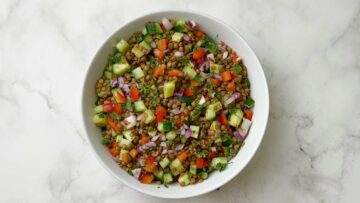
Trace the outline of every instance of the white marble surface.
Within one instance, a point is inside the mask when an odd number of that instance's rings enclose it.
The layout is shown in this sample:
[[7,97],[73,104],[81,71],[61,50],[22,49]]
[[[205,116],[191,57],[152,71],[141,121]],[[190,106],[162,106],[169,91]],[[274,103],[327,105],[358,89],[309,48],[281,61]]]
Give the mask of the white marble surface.
[[229,1],[225,3],[215,0],[150,1],[143,0],[109,1],[96,0],[84,1],[62,0],[1,0],[0,7],[0,168],[0,202],[168,202],[168,200],[153,198],[130,189],[115,180],[96,161],[85,140],[80,118],[80,96],[82,81],[89,61],[106,36],[119,26],[133,18],[155,10],[171,8],[191,9],[211,14],[236,28],[254,49],[262,63],[268,79],[271,98],[271,114],[266,135],[260,149],[245,171],[219,190],[187,201],[190,202],[345,202],[360,202],[360,172],[360,0],[284,1],[280,0],[262,1]]

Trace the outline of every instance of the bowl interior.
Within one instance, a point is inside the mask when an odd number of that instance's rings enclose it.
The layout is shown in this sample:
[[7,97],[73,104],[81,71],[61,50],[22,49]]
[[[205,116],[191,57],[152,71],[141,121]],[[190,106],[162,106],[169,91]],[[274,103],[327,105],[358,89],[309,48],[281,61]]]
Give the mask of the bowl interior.
[[[267,122],[269,109],[269,101],[267,83],[261,66],[257,58],[251,49],[247,44],[233,29],[221,22],[211,17],[201,14],[185,11],[165,11],[147,15],[134,20],[123,26],[112,34],[103,44],[97,52],[91,63],[86,76],[83,90],[82,101],[82,106],[83,120],[86,132],[89,142],[101,164],[115,177],[132,188],[153,196],[168,198],[182,198],[196,196],[217,189],[237,175],[247,164],[253,156],[258,148],[263,137]],[[159,188],[155,185],[148,185],[142,184],[129,175],[116,164],[108,153],[106,147],[101,144],[100,130],[92,123],[93,109],[96,98],[94,91],[95,84],[102,72],[106,63],[109,54],[118,40],[122,38],[127,39],[134,32],[142,29],[146,21],[151,20],[160,21],[163,17],[174,18],[192,19],[211,37],[215,40],[215,36],[233,48],[243,60],[248,69],[248,73],[251,84],[251,95],[257,103],[254,108],[253,123],[244,145],[237,155],[230,162],[226,170],[219,172],[213,172],[207,180],[202,183],[180,188],[179,184],[170,185],[168,189],[162,186]]]

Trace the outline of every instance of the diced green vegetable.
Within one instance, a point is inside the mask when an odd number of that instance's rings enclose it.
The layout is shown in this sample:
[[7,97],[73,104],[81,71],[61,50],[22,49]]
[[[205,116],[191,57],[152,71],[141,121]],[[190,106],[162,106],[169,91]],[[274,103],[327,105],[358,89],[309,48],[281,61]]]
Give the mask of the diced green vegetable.
[[129,71],[131,67],[130,66],[128,63],[122,63],[118,64],[114,64],[112,67],[113,73],[117,75],[122,75]]
[[200,116],[203,108],[204,108],[204,105],[196,105],[194,108],[195,111],[194,112],[192,116],[191,115],[191,120],[193,121],[197,120]]
[[156,33],[161,34],[159,33],[163,33],[162,29],[159,23],[155,23],[155,27]]
[[186,26],[185,21],[183,20],[177,20],[175,26],[174,27],[174,31],[177,32],[182,32]]
[[124,145],[128,147],[129,146],[133,143],[129,140],[127,139],[122,138],[124,139],[121,139],[120,144],[119,142],[120,146],[119,144],[120,147],[124,146]]
[[93,121],[95,125],[99,127],[103,127],[106,126],[107,122],[107,121],[104,114],[102,113],[98,113],[100,114],[96,114],[93,118]]
[[166,139],[169,140],[174,140],[176,136],[176,132],[175,131],[171,131],[166,134]]
[[133,70],[132,71],[133,76],[134,74],[135,79],[139,79],[145,76],[143,71],[142,71],[141,67],[138,67]]
[[158,131],[164,132],[162,131],[164,131],[163,128],[163,123],[161,122],[159,122],[157,126]]
[[234,112],[232,112],[230,116],[229,125],[233,126],[234,127],[238,127],[241,121],[243,116],[243,112],[239,109],[235,109]]
[[179,184],[183,186],[191,184],[190,183],[190,177],[188,173],[184,173],[183,175],[179,177],[178,182],[181,183]]
[[237,74],[240,74],[242,69],[240,65],[238,64],[234,64],[232,67],[232,71]]
[[146,41],[142,41],[139,45],[148,50],[151,50],[151,48],[147,43]]
[[153,40],[151,36],[152,35],[147,35],[144,37],[144,41],[148,44],[150,44]]
[[243,80],[243,83],[242,83],[244,87],[250,87],[250,81],[247,79]]
[[142,112],[146,110],[147,109],[143,101],[139,100],[141,101],[138,101],[134,102],[134,106],[135,112]]
[[219,74],[220,73],[222,69],[222,65],[213,63],[210,63],[210,72],[213,73]]
[[142,30],[142,34],[145,35],[147,34],[147,30],[145,26]]
[[170,121],[163,121],[162,123],[162,127],[164,132],[170,132],[173,128],[173,123]]
[[215,112],[217,112],[222,109],[222,105],[221,102],[217,101],[207,106],[207,109],[210,109],[214,111]]
[[111,142],[109,138],[104,137],[101,142],[102,144],[107,145]]
[[222,144],[224,147],[228,147],[233,143],[231,138],[227,137],[222,143]]
[[123,133],[122,133],[125,138],[130,141],[132,141],[134,138],[132,134],[131,130],[126,130],[128,131],[123,131]]
[[216,112],[215,111],[211,109],[207,109],[206,112],[206,116],[205,114],[206,120],[213,120],[216,116]]
[[175,32],[172,36],[172,41],[176,42],[180,42],[182,39],[184,34],[177,32]]
[[170,160],[166,157],[159,162],[160,165],[164,170],[167,166],[168,168],[169,163],[170,165]]
[[122,159],[123,156],[121,155],[128,153],[128,150],[122,149],[121,149],[120,153],[119,160],[123,160]]
[[148,124],[155,120],[155,116],[152,110],[147,109],[146,111],[145,109],[145,113],[144,111],[146,117],[145,120],[145,124]]
[[211,130],[216,131],[220,128],[220,122],[218,121],[213,121],[210,127]]
[[116,48],[122,53],[124,54],[130,47],[130,46],[126,41],[122,39],[121,41],[116,44]]
[[208,178],[208,173],[204,172],[202,172],[199,174],[200,178],[204,180]]
[[154,173],[155,178],[161,181],[162,182],[163,182],[164,174],[165,173],[161,170],[159,170]]
[[126,102],[125,106],[126,110],[131,111],[133,110],[133,107],[130,99],[127,99]]
[[104,76],[108,79],[112,79],[112,73],[109,71],[104,71]]
[[174,94],[176,80],[171,80],[173,81],[165,82],[163,87],[164,93],[164,98],[168,98],[173,96]]
[[170,165],[170,170],[174,176],[176,176],[185,170],[184,169],[184,168],[181,162],[178,158],[177,158],[173,160]]
[[149,137],[154,137],[157,133],[158,132],[154,129],[150,129],[147,133],[149,135],[151,136]]
[[183,101],[186,105],[190,105],[191,104],[193,100],[192,97],[188,97],[184,96],[182,98],[182,103]]
[[199,133],[200,129],[200,127],[199,126],[191,125],[190,124],[190,129],[192,132],[191,137],[198,138]]
[[145,53],[138,47],[140,46],[134,46],[131,51],[132,51],[133,54],[138,58],[142,57]]
[[173,182],[173,178],[171,173],[165,173],[164,176],[164,184],[167,185],[169,183]]
[[189,75],[190,79],[193,79],[196,75],[197,74],[195,70],[189,65],[188,65],[184,67],[183,70],[184,74],[185,74]]
[[99,105],[95,107],[94,110],[95,113],[100,113],[104,111],[103,105]]
[[255,102],[251,97],[249,97],[245,100],[244,105],[248,108],[252,108],[254,106]]
[[147,33],[151,35],[159,33],[162,33],[162,30],[159,24],[160,23],[151,22],[149,24],[148,22],[145,26],[147,30]]
[[195,164],[191,164],[190,167],[189,172],[194,175],[196,175],[197,171],[197,168]]
[[213,168],[221,171],[225,169],[228,163],[228,161],[226,157],[216,157],[214,158],[213,158],[211,163],[211,167],[213,167]]

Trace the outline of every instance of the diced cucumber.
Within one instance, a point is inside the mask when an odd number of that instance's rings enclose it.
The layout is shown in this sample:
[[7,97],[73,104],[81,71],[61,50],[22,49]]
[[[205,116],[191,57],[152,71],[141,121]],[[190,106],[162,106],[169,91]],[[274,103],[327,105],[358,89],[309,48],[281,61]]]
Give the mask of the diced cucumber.
[[222,69],[222,65],[213,63],[210,63],[210,72],[213,73],[219,74]]
[[196,175],[197,171],[197,168],[195,164],[191,164],[189,170],[190,173],[194,175]]
[[155,23],[155,29],[156,33],[161,34],[159,33],[163,33],[162,29],[159,23]]
[[139,101],[134,102],[134,106],[135,112],[142,112],[146,110],[147,109],[143,101],[139,100]]
[[96,114],[93,118],[93,121],[95,125],[99,127],[103,127],[106,126],[107,122],[107,121],[104,114],[102,113],[98,113],[100,114]]
[[140,47],[135,45],[132,49],[133,50],[131,50],[134,55],[138,58],[142,57],[145,53],[139,48]]
[[174,27],[174,31],[177,32],[182,32],[186,26],[185,21],[181,19],[179,20],[177,20],[175,25]]
[[125,145],[125,146],[129,147],[132,143],[130,140],[126,139],[123,138],[123,140],[122,138],[119,144],[121,144],[119,146],[121,147]]
[[211,109],[207,109],[206,112],[206,116],[205,114],[206,120],[213,120],[216,116],[216,112],[215,111]]
[[150,134],[150,137],[154,137],[156,134],[158,132],[154,129],[149,130],[148,132],[147,132],[149,136]]
[[199,174],[200,178],[204,180],[208,178],[208,173],[204,172],[202,172]]
[[190,129],[192,132],[191,137],[198,138],[199,130],[200,132],[200,127],[198,126],[190,125]]
[[216,157],[212,159],[211,166],[212,167],[215,169],[220,170],[220,171],[224,169],[226,166],[228,162],[227,158],[225,157]]
[[254,106],[255,102],[251,97],[249,97],[245,100],[244,105],[245,106],[248,108],[252,108]]
[[120,153],[119,160],[122,160],[122,155],[128,153],[128,150],[122,149],[121,149]]
[[144,111],[146,112],[144,112],[146,116],[145,120],[145,124],[148,124],[155,120],[155,116],[153,112],[151,111],[153,110],[148,110],[150,109],[146,110]]
[[164,174],[165,173],[161,170],[159,170],[154,173],[155,178],[161,181],[162,182],[163,182]]
[[124,120],[126,124],[126,129],[129,129],[135,126],[136,124],[136,117],[135,115],[131,115],[126,118]]
[[95,107],[94,110],[95,113],[100,113],[104,111],[103,105],[99,105]]
[[212,111],[216,112],[222,109],[222,105],[221,102],[217,101],[218,102],[215,102],[207,106],[207,109],[214,110]]
[[145,26],[142,31],[142,34],[145,35],[147,34],[147,30]]
[[188,65],[184,67],[183,70],[184,74],[185,74],[189,75],[190,79],[193,79],[196,75],[197,74],[196,71],[190,66]]
[[106,78],[111,80],[112,78],[112,73],[109,71],[104,71],[104,75]]
[[122,75],[129,71],[131,67],[130,66],[128,63],[122,63],[118,64],[114,64],[112,67],[113,73],[117,75]]
[[164,183],[165,185],[169,183],[173,182],[173,178],[171,173],[165,173],[164,176],[163,180],[164,178]]
[[122,53],[124,54],[130,47],[130,46],[126,41],[122,39],[121,41],[116,44],[116,48]]
[[122,135],[117,135],[115,139],[116,142],[119,143],[120,143],[122,139],[124,139]]
[[163,123],[161,122],[159,122],[157,126],[158,131],[163,132]]
[[144,38],[144,41],[148,44],[152,44],[150,43],[154,41],[153,40],[151,36],[150,35],[146,35]]
[[175,85],[176,80],[171,80],[173,81],[165,82],[163,87],[164,91],[164,98],[168,98],[173,96],[174,95]]
[[184,173],[183,175],[178,178],[178,182],[179,182],[181,186],[189,185],[190,183],[190,177],[189,173]]
[[151,50],[151,47],[149,45],[149,43],[148,45],[146,41],[142,41],[139,45],[148,50]]
[[159,162],[160,166],[164,169],[170,164],[170,160],[166,157]]
[[210,127],[211,130],[216,131],[220,128],[220,123],[217,121],[213,121]]
[[243,117],[243,113],[240,109],[236,109],[235,112],[233,112],[230,116],[229,125],[233,126],[234,127],[238,127]]
[[122,133],[125,138],[130,141],[132,141],[134,138],[131,131],[129,130],[125,131],[122,132]]
[[195,45],[195,47],[201,47],[204,42],[203,40],[199,40]]
[[133,71],[132,69],[132,73],[135,78],[135,79],[139,79],[143,77],[144,77],[144,73],[141,68],[142,67],[139,67],[135,68]]
[[175,32],[172,36],[172,41],[176,42],[180,42],[182,39],[184,34],[179,32]]
[[184,169],[184,168],[181,162],[181,161],[177,158],[173,160],[170,165],[170,170],[174,176],[176,176],[181,173]]
[[175,131],[171,131],[167,133],[166,134],[166,139],[169,140],[174,140],[176,136],[176,132]]

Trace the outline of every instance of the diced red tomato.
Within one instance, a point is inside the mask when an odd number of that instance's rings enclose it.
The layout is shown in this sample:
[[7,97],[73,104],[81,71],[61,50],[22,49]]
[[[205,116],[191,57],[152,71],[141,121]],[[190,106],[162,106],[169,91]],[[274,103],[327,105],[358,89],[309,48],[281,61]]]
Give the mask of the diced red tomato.
[[131,149],[129,153],[132,158],[136,158],[136,157],[138,153],[138,151],[134,148],[132,149]]
[[198,81],[193,80],[190,82],[190,85],[193,87],[197,87],[201,85],[197,82]]
[[133,86],[130,90],[130,95],[131,99],[133,102],[138,100],[140,96],[139,95],[140,93],[138,88],[134,86],[134,88]]
[[174,70],[169,71],[168,76],[171,77],[178,77],[182,76],[182,72],[179,70],[174,69]]
[[164,51],[167,47],[168,42],[167,39],[162,39],[158,41],[157,46],[159,50]]
[[183,152],[179,154],[177,158],[181,161],[182,161],[186,160],[187,156],[187,153],[185,152]]
[[225,125],[226,123],[227,125],[227,119],[225,115],[226,114],[221,113],[223,114],[221,114],[218,116],[218,120],[220,123]]
[[195,37],[201,38],[205,35],[204,34],[202,31],[198,30],[197,30],[195,34],[197,36]]
[[113,107],[113,112],[118,113],[118,114],[122,113],[122,108],[120,104],[113,104],[112,109]]
[[232,79],[231,72],[229,71],[225,71],[221,73],[221,76],[224,82],[230,81]]
[[121,94],[123,93],[116,92],[115,95],[113,95],[116,99],[116,100],[120,102],[118,103],[124,104],[126,102],[126,98],[125,95]]
[[208,156],[208,159],[212,159],[218,156],[218,153],[215,151],[211,151]]
[[142,146],[143,145],[149,142],[150,139],[149,136],[144,135],[146,134],[143,134],[140,139],[139,142]]
[[200,59],[200,58],[204,57],[205,53],[206,55],[206,50],[202,48],[198,48],[198,49],[194,51],[192,56],[194,60],[195,59],[196,61],[196,59]]
[[184,91],[184,95],[187,96],[193,96],[194,95],[194,91],[190,89],[187,89]]
[[162,122],[164,118],[165,110],[162,106],[158,106],[155,111],[157,122]]
[[110,154],[114,157],[118,155],[120,153],[118,144],[115,142],[113,142],[110,147],[109,150]]
[[120,128],[117,123],[114,122],[110,116],[107,117],[107,122],[111,129],[112,129],[116,132],[119,132],[120,130]]
[[153,75],[154,77],[158,77],[159,76],[164,75],[166,66],[163,64],[160,65],[154,70]]
[[226,87],[227,90],[232,92],[236,90],[236,86],[234,82],[231,82],[227,84],[227,89]]
[[163,60],[165,56],[163,52],[164,51],[162,51],[158,49],[154,49],[154,56],[160,60]]
[[146,173],[140,177],[140,182],[144,184],[151,184],[154,178],[154,176],[150,173],[146,172],[148,173]]
[[244,112],[245,116],[244,117],[249,120],[252,120],[253,112],[251,110],[247,109],[245,109]]
[[211,83],[215,86],[213,87],[217,87],[216,88],[220,86],[220,81],[214,78],[210,78]]
[[202,158],[197,158],[196,161],[196,167],[200,169],[201,169],[208,166],[208,162],[207,162]]
[[156,171],[157,169],[157,162],[153,156],[149,155],[146,161],[145,167],[147,172],[151,172],[152,173]]
[[182,124],[181,119],[175,119],[175,125],[177,128],[181,128]]

